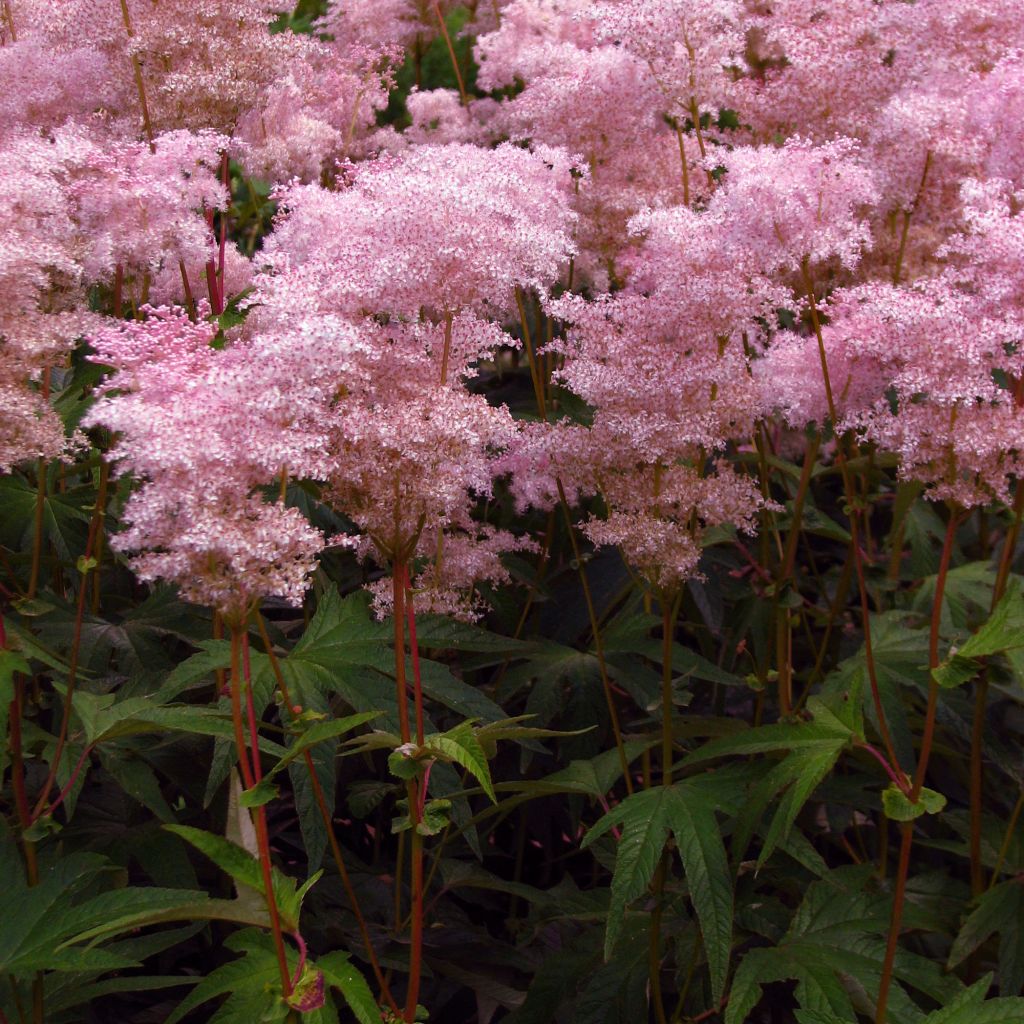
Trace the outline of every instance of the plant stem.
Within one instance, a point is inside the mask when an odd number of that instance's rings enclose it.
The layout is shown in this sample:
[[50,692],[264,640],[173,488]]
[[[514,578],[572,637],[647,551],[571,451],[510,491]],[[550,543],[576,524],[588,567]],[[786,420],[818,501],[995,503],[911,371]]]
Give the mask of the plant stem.
[[[155,145],[151,119],[148,106],[145,87],[138,55],[133,52],[130,57],[137,91],[139,97],[144,131],[151,151],[155,153]],[[135,35],[130,16],[127,0],[120,0],[123,21],[129,41],[133,40]]]
[[[959,516],[956,509],[951,508],[935,587],[929,637],[929,683],[926,716],[919,757],[908,797],[914,803],[918,802],[926,775],[933,741],[939,689],[934,670],[939,666],[938,646],[944,593]],[[906,887],[913,836],[913,822],[901,823],[901,843],[892,911],[874,1024],[885,1024],[894,963],[905,900]]]
[[893,271],[893,285],[895,286],[899,284],[911,219],[921,200],[933,158],[933,154],[930,149],[926,155],[923,171],[919,186],[914,198],[909,208],[903,211],[903,222],[900,241]]
[[673,676],[672,661],[675,624],[683,594],[672,596],[663,592],[660,596],[663,616],[662,629],[662,732],[661,743],[662,765],[662,784],[667,787],[672,784],[673,739],[672,718],[672,686]]
[[407,564],[403,568],[403,584],[406,596],[406,612],[410,654],[413,673],[414,702],[416,726],[416,740],[419,745],[423,744],[425,735],[423,694],[416,631],[415,612],[409,574]]
[[63,714],[57,742],[49,771],[32,813],[33,822],[39,817],[49,800],[49,794],[56,779],[68,734],[76,684],[85,609],[89,587],[89,563],[96,547],[105,513],[108,474],[101,473],[83,558],[83,569],[79,583],[71,649],[69,654],[68,673]]
[[[851,538],[851,551],[858,584],[864,636],[866,666],[880,735],[891,763],[896,769],[900,769],[881,699],[874,659],[871,635],[870,614],[858,527],[858,502],[852,483],[841,439],[836,433],[836,461],[840,470],[849,519]],[[833,395],[825,348],[809,265],[809,259],[805,257],[801,262],[801,275],[808,300],[812,324],[817,343],[830,419],[834,430],[838,432],[838,417]]]
[[[988,668],[985,664],[977,682],[972,727],[970,758],[970,862],[972,895],[978,897],[985,889],[984,868],[981,857],[981,840],[983,809],[983,749],[988,690]],[[1014,519],[1004,538],[991,604],[992,611],[1004,595],[1024,513],[1024,483],[1018,481],[1013,505]]]
[[[27,596],[31,600],[36,596],[39,581],[43,544],[43,532],[46,497],[47,462],[40,458],[37,463],[37,488],[34,515],[32,558]],[[43,369],[41,384],[41,396],[44,402],[49,402],[50,384],[50,367]]]
[[439,6],[438,0],[433,0],[433,8],[443,37],[448,50],[457,83],[462,106],[467,106],[469,101],[462,74],[447,26]]
[[1009,849],[1021,812],[1024,807],[1024,788],[1019,794],[1006,829],[994,867],[992,877],[987,888],[991,889],[997,882],[1008,853]]
[[[262,779],[248,655],[247,636],[244,623],[231,623],[231,701],[233,726],[238,758],[246,788],[250,789]],[[291,994],[292,984],[281,922],[273,886],[273,873],[265,808],[261,806],[254,809],[253,818],[265,897],[284,995],[286,999]],[[247,750],[242,715],[242,690],[244,686],[249,730],[252,739],[251,763]],[[244,680],[239,665],[240,659],[244,665]]]
[[667,870],[665,853],[663,852],[657,867],[653,885],[655,902],[650,921],[648,952],[648,964],[650,991],[650,999],[652,1003],[657,1024],[668,1024],[667,1017],[665,1012],[661,982],[661,921],[663,912],[664,888]]
[[[415,1021],[422,971],[423,926],[424,920],[423,838],[418,829],[426,802],[430,765],[417,782],[410,781],[408,785],[410,806],[409,815],[412,826],[410,860],[411,884],[410,890],[411,908],[410,931],[410,976],[405,1009],[405,1020],[410,1024]],[[407,621],[413,680],[417,743],[422,746],[424,740],[424,714],[421,673],[416,639],[415,614],[407,564],[402,565],[402,585],[406,593]]]
[[396,559],[392,566],[393,612],[394,635],[393,639],[395,666],[396,694],[401,739],[403,744],[411,743],[411,733],[408,706],[408,697],[406,677],[404,620],[405,616],[405,566],[403,561]]
[[12,786],[14,793],[16,811],[22,832],[21,839],[28,884],[31,888],[39,883],[38,864],[34,843],[25,837],[25,831],[31,826],[32,818],[25,786],[25,777],[21,729],[24,705],[24,683],[20,677],[15,677],[14,696],[10,706],[10,736],[9,741],[12,775]]
[[617,750],[620,767],[628,794],[633,794],[633,785],[629,770],[629,764],[604,653],[599,623],[574,528],[570,510],[561,480],[556,477],[556,484],[574,559],[576,563],[589,619],[604,695]]
[[684,136],[681,128],[676,120],[674,126],[677,137],[682,171],[683,203],[687,208],[690,204],[690,187],[689,178],[688,161],[685,150]]
[[[399,1011],[386,982],[370,936],[369,931],[341,853],[340,845],[335,834],[332,815],[327,803],[310,750],[305,749],[303,755],[313,794],[322,819],[333,858],[359,929],[366,953],[381,991],[381,995],[395,1014]],[[255,620],[279,691],[289,714],[295,717],[294,705],[278,659],[275,653],[262,615],[257,610]]]

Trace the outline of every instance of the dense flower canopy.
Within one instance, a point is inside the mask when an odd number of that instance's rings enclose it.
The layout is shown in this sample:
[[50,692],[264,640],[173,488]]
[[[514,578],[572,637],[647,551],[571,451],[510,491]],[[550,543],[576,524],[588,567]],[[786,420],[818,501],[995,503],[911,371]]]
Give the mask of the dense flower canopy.
[[[646,0],[519,0],[495,5],[475,23],[478,88],[507,91],[492,98],[412,89],[407,131],[376,127],[402,46],[425,47],[448,8],[427,3],[332,4],[309,36],[273,29],[273,12],[258,0],[206,0],[199,8],[76,0],[53,13],[30,0],[11,0],[0,77],[11,83],[0,111],[9,215],[3,243],[5,466],[70,450],[40,394],[43,376],[84,333],[118,374],[92,421],[123,431],[121,458],[148,485],[148,515],[135,514],[128,548],[162,550],[154,488],[224,468],[243,437],[254,454],[228,489],[256,515],[255,491],[282,474],[316,480],[383,557],[432,558],[435,583],[445,564],[436,531],[483,537],[471,509],[511,467],[513,493],[546,506],[558,492],[602,497],[608,520],[587,518],[589,536],[653,566],[659,541],[676,552],[677,581],[697,571],[700,522],[751,526],[761,498],[718,461],[777,409],[792,427],[825,423],[830,412],[816,339],[805,330],[773,331],[776,309],[805,310],[840,278],[822,313],[825,367],[842,426],[899,457],[901,473],[928,482],[930,495],[970,503],[1006,495],[1016,471],[1016,404],[1005,382],[1020,378],[1019,151],[1002,128],[1018,119],[1023,67],[1009,9],[852,1],[836,7]],[[559,332],[527,353],[594,411],[590,424],[564,424],[548,412],[529,428],[467,387],[484,364],[519,344],[502,326],[521,315],[536,295]],[[227,157],[278,182],[276,226],[250,263],[223,236]],[[192,385],[173,377],[181,344],[198,359],[217,333],[170,310],[145,313],[147,300],[178,302],[194,316],[201,297],[217,312],[239,294],[249,315]],[[151,329],[170,346],[125,389],[126,338]],[[91,325],[87,289],[101,284],[145,326]],[[192,417],[186,409],[212,386],[223,415]],[[175,464],[184,451],[204,451],[209,468]],[[728,494],[705,516],[717,485]],[[945,54],[936,65],[922,33]],[[181,583],[193,569],[166,571]]]

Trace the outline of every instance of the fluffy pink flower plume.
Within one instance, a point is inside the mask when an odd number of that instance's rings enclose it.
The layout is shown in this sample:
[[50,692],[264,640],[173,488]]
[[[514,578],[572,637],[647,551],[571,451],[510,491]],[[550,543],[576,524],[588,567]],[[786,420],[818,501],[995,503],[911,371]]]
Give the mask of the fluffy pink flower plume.
[[680,119],[706,109],[716,114],[718,108],[730,102],[730,86],[735,77],[730,71],[741,68],[746,43],[742,20],[743,6],[736,0],[608,0],[590,6],[583,16],[593,23],[595,37],[602,42],[614,41],[643,61],[662,91],[666,113]]
[[720,463],[707,475],[698,468],[732,439],[747,440],[764,408],[763,397],[749,371],[748,349],[757,332],[757,319],[779,301],[780,293],[757,269],[756,251],[737,246],[730,224],[710,209],[702,214],[681,206],[636,217],[632,227],[647,234],[631,266],[631,280],[625,291],[589,303],[573,296],[551,304],[551,312],[571,323],[566,340],[552,345],[566,360],[556,378],[595,409],[590,430],[557,425],[532,428],[519,440],[506,464],[516,475],[512,484],[520,502],[543,505],[554,502],[560,481],[568,497],[599,493],[608,508],[607,518],[586,520],[582,528],[595,544],[616,544],[638,572],[655,588],[673,588],[697,573],[704,529],[728,523],[749,531],[763,500],[751,482]]
[[[899,458],[901,477],[923,481],[932,500],[951,500],[967,507],[1009,498],[1010,478],[1019,474],[1024,450],[1024,421],[1013,391],[1000,384],[999,379],[1020,380],[1024,371],[1024,325],[1020,317],[988,316],[975,296],[946,276],[903,289],[875,282],[834,295],[827,311],[831,323],[823,332],[841,429],[851,428]],[[776,344],[760,369],[767,390],[780,396],[789,423],[797,427],[812,419],[822,423],[828,413],[819,371],[817,381],[810,372],[817,350],[814,339],[788,337]]]
[[[140,279],[145,274],[154,275],[168,264],[180,276],[179,261],[194,267],[204,265],[214,254],[214,238],[201,211],[224,208],[229,198],[218,176],[221,152],[231,144],[229,139],[215,134],[174,131],[155,138],[153,152],[145,142],[97,141],[71,188],[83,234],[90,243],[84,269],[89,280],[111,281],[119,264],[126,275]],[[199,287],[199,277],[192,284]]]
[[287,214],[265,245],[266,260],[283,276],[287,288],[297,281],[309,287],[308,298],[319,308],[359,316],[385,312],[416,317],[424,306],[443,315],[471,310],[484,315],[501,315],[515,308],[515,288],[544,290],[556,279],[575,251],[571,235],[575,219],[571,206],[573,160],[563,151],[539,148],[535,153],[506,144],[492,150],[457,144],[416,148],[401,157],[386,157],[352,167],[349,183],[332,192],[311,185],[287,189],[279,196]]
[[[502,13],[501,28],[479,37],[475,52],[481,67],[479,80],[486,88],[500,88],[520,80],[524,87],[492,113],[490,122],[514,138],[560,146],[583,157],[591,179],[575,200],[581,220],[577,235],[580,252],[574,274],[602,288],[617,277],[616,263],[624,244],[628,219],[645,205],[683,201],[679,140],[662,118],[667,104],[646,59],[610,39],[599,39],[600,20],[592,17],[592,4],[559,0],[517,0]],[[703,178],[696,163],[696,148],[691,145],[686,164],[693,167],[694,192],[699,192]]]
[[864,212],[878,197],[872,173],[857,158],[858,147],[848,138],[818,145],[795,136],[780,147],[739,147],[718,158],[727,171],[724,187],[716,191],[710,206],[728,225],[736,248],[759,253],[765,272],[797,271],[805,259],[812,265],[835,259],[852,270],[872,238]]
[[916,18],[917,5],[869,0],[775,0],[771,3],[753,5],[755,14],[745,22],[749,34],[748,73],[735,84],[736,105],[761,138],[797,134],[824,142],[837,135],[864,138],[878,109],[885,103],[909,73],[901,46],[908,26],[903,8],[911,19]]
[[119,435],[111,454],[119,473],[131,473],[138,485],[123,511],[127,529],[111,541],[118,550],[133,553],[132,565],[142,580],[164,579],[177,584],[186,599],[214,607],[226,615],[240,616],[258,599],[274,596],[299,605],[323,540],[299,511],[262,500],[258,489],[274,483],[281,467],[267,466],[273,438],[288,425],[284,410],[292,399],[271,393],[275,381],[287,388],[291,379],[274,376],[284,368],[257,357],[243,345],[218,350],[211,346],[217,327],[203,319],[193,324],[182,309],[147,308],[145,321],[110,322],[89,337],[97,360],[115,369],[101,389],[102,396],[86,417],[85,426],[103,426]]
[[[355,167],[335,192],[312,185],[294,186],[282,192],[284,213],[265,249],[266,272],[258,279],[244,333],[257,353],[272,338],[286,340],[325,331],[356,331],[360,340],[346,366],[313,351],[307,366],[295,368],[294,380],[332,379],[335,392],[317,409],[320,464],[290,462],[293,471],[323,480],[326,498],[358,526],[367,542],[360,549],[397,564],[426,559],[416,584],[430,594],[431,606],[473,611],[458,594],[472,577],[505,578],[497,554],[503,544],[513,550],[521,543],[505,533],[481,533],[470,515],[475,502],[490,495],[499,455],[516,433],[511,414],[463,388],[476,362],[513,341],[492,319],[516,308],[516,289],[547,291],[573,255],[572,162],[561,150],[533,152],[506,145],[492,150],[454,144],[419,147],[400,157],[385,157]],[[487,541],[473,556],[473,539]]]
[[439,31],[435,2],[442,16],[446,16],[458,5],[457,0],[331,0],[327,13],[316,22],[317,30],[345,44],[382,45],[404,48],[417,45],[422,49]]
[[391,64],[400,62],[395,48],[333,42],[313,45],[281,75],[259,92],[258,99],[238,119],[237,136],[247,147],[245,162],[250,172],[283,182],[291,179],[316,180],[326,171],[332,171],[336,162],[366,155],[373,148],[377,113],[387,105]]
[[84,292],[85,274],[83,263],[88,255],[88,240],[79,227],[70,186],[74,171],[91,155],[91,145],[77,133],[68,130],[48,140],[30,131],[9,134],[0,141],[0,404],[0,471],[6,471],[24,459],[60,457],[69,449],[62,425],[38,387],[46,371],[59,366],[89,320]]

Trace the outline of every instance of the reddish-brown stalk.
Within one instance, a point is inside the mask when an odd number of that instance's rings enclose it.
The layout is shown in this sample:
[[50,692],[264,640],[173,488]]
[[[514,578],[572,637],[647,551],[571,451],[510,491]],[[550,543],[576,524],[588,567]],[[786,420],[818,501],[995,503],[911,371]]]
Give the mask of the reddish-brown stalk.
[[[333,858],[362,937],[364,947],[384,999],[395,1014],[400,1013],[385,979],[370,936],[368,928],[346,867],[334,829],[332,813],[328,806],[313,760],[311,750],[305,749],[303,755],[313,794],[322,819]],[[277,686],[289,715],[294,719],[297,715],[296,709],[266,628],[262,615],[257,610],[255,619]]]
[[684,136],[681,128],[675,119],[674,126],[678,143],[682,172],[683,202],[687,208],[690,204],[690,186],[689,179],[688,162],[685,150]]
[[[870,614],[862,554],[860,549],[858,500],[851,479],[843,445],[837,435],[836,440],[836,461],[840,470],[850,525],[852,558],[858,584],[864,637],[866,666],[878,728],[891,764],[899,771],[899,761],[891,738],[878,684],[871,637]],[[838,419],[828,367],[827,358],[808,260],[806,256],[801,262],[801,273],[818,348],[829,414],[833,429],[837,429]]]
[[[37,489],[34,516],[32,560],[27,596],[30,600],[36,596],[40,573],[43,543],[43,530],[46,495],[47,462],[40,458],[37,463]],[[50,386],[50,367],[45,367],[42,373],[40,391],[43,402],[49,402]]]
[[443,37],[448,50],[457,83],[461,105],[467,106],[469,101],[462,74],[446,24],[439,6],[438,0],[433,0],[433,8]]
[[94,748],[92,745],[87,745],[83,750],[78,760],[72,770],[66,783],[57,796],[45,811],[45,815],[51,815],[64,801],[73,788],[89,756]]
[[[149,111],[144,81],[139,60],[137,54],[132,52],[130,56],[135,84],[139,98],[144,131],[151,151],[155,153],[155,145],[151,119]],[[120,0],[123,21],[129,41],[134,40],[134,31],[128,6],[127,0]]]
[[[410,895],[411,899],[409,980],[403,1020],[410,1024],[415,1020],[422,968],[423,901],[423,844],[418,828],[421,818],[421,809],[426,797],[426,778],[419,781],[409,780],[406,787],[410,827]],[[423,742],[423,702],[418,654],[415,649],[414,610],[409,593],[408,614],[406,610],[408,571],[406,559],[394,558],[392,567],[393,589],[394,651],[396,673],[396,693],[399,709],[400,734],[403,744],[411,744],[411,736],[405,663],[405,643],[404,626],[407,615],[411,623],[410,642],[413,648],[412,667],[418,744]],[[400,871],[396,871],[396,892],[399,884]]]
[[[632,795],[633,786],[617,711],[605,659],[600,627],[579,547],[566,494],[560,478],[555,478],[561,507],[588,614],[604,694],[618,754],[621,769],[627,792]],[[541,377],[534,351],[531,333],[521,290],[517,286],[515,294],[538,412],[543,420],[547,421],[547,411],[544,383]]]
[[908,209],[903,210],[903,221],[900,240],[893,270],[893,286],[899,284],[911,219],[921,200],[926,184],[933,158],[932,150],[927,151],[921,179],[916,193]]
[[[984,867],[981,856],[983,797],[983,747],[988,689],[988,671],[986,666],[982,671],[977,682],[972,730],[970,758],[969,807],[970,817],[970,862],[972,895],[979,896],[985,889]],[[1013,506],[1013,521],[1004,538],[991,604],[993,610],[1002,598],[1005,592],[1024,514],[1024,483],[1018,481]]]
[[189,318],[192,322],[196,322],[197,318],[197,308],[185,265],[183,260],[179,259],[179,269],[182,282],[185,299],[185,307],[188,313]]
[[[244,622],[231,622],[231,703],[233,727],[239,765],[246,789],[251,789],[261,778],[258,743],[258,732],[255,725],[247,651],[247,640]],[[265,808],[261,806],[255,809],[253,819],[264,892],[281,980],[283,993],[286,998],[291,994],[292,984],[280,918],[273,887],[273,875]],[[251,761],[247,750],[242,708],[242,688],[246,691],[247,718],[252,741]],[[239,663],[244,660],[244,679]]]
[[396,693],[401,741],[405,744],[411,743],[411,733],[408,706],[408,696],[406,676],[404,623],[405,615],[405,566],[403,561],[396,559],[392,567],[394,645]]
[[10,37],[11,42],[17,42],[17,35],[9,0],[3,0],[3,9],[4,19],[6,23]]
[[425,735],[424,718],[424,707],[416,628],[414,603],[407,564],[404,568],[404,584],[406,596],[406,612],[410,654],[413,673],[414,702],[416,726],[416,741],[419,745],[423,744]]
[[68,672],[62,719],[57,742],[48,774],[33,810],[32,817],[33,821],[41,815],[49,800],[49,794],[55,782],[68,734],[76,681],[89,579],[90,567],[105,514],[107,482],[107,474],[101,473],[94,507],[82,561],[71,648],[69,653]]
[[[925,779],[934,736],[939,686],[934,673],[940,663],[938,647],[944,593],[956,531],[960,518],[957,510],[951,508],[935,585],[929,637],[929,683],[925,723],[918,761],[908,797],[914,803],[918,802]],[[904,904],[913,834],[912,821],[901,824],[901,844],[892,911],[876,1009],[875,1024],[885,1024]]]

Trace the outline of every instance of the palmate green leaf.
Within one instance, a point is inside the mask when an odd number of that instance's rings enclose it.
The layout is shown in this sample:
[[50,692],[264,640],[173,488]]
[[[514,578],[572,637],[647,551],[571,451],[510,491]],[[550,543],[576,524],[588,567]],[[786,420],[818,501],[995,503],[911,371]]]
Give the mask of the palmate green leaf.
[[923,1024],[1022,1024],[1024,1020],[1024,999],[1016,997],[1008,997],[984,1000],[991,983],[991,974],[987,974],[941,1008],[931,1013],[924,1019]]
[[[166,1024],[175,1024],[199,1006],[218,997],[228,996],[209,1020],[212,1024],[281,1024],[288,1019],[290,1009],[282,997],[280,973],[272,938],[267,932],[248,929],[229,936],[224,945],[242,955],[219,968],[201,981],[168,1018]],[[380,1024],[380,1013],[365,981],[343,952],[334,952],[316,961],[307,961],[307,972],[311,975],[321,972],[327,985],[340,991],[360,1024]],[[302,1012],[299,1017],[304,1024],[337,1024],[338,1014],[329,995],[322,1007]],[[292,976],[298,966],[298,953],[290,944],[285,951]]]
[[951,948],[947,965],[951,969],[961,963],[993,935],[999,934],[999,990],[1004,996],[1017,995],[1024,986],[1024,882],[1014,878],[997,885],[981,896],[975,908],[966,919]]
[[693,905],[699,922],[710,972],[713,997],[717,1002],[723,997],[729,967],[732,939],[733,899],[732,881],[725,849],[715,817],[715,805],[696,783],[675,785],[669,789],[668,819],[682,862]]
[[605,958],[609,957],[619,935],[627,906],[645,892],[653,877],[664,850],[669,833],[668,808],[668,789],[663,786],[633,794],[597,822],[584,838],[582,844],[583,849],[611,828],[621,826],[621,835],[617,843],[615,869],[611,885],[611,897],[605,941]]
[[[254,890],[265,896],[266,892],[259,860],[241,846],[221,836],[188,826],[170,824],[162,827],[187,841],[233,878],[236,883]],[[275,866],[271,868],[274,896],[283,926],[289,931],[297,931],[302,901],[309,888],[319,877],[319,872],[312,877],[297,891],[295,880],[281,873]]]
[[1024,646],[1024,596],[1021,591],[1021,584],[1019,578],[1011,578],[1006,592],[989,617],[973,634],[933,672],[937,681],[944,688],[952,688],[970,680],[980,671],[983,658],[1002,653]]
[[855,737],[852,730],[818,700],[812,697],[808,702],[808,709],[813,715],[812,721],[783,722],[751,729],[712,740],[687,756],[682,763],[684,767],[724,756],[743,756],[759,753],[786,751],[835,749],[840,750]]
[[380,1024],[381,1018],[380,1010],[364,977],[352,963],[348,955],[341,951],[334,951],[318,959],[316,963],[317,968],[322,971],[328,985],[340,992],[360,1024]]
[[718,802],[713,787],[716,781],[709,775],[633,794],[596,823],[581,844],[585,847],[613,827],[621,826],[622,832],[617,844],[605,943],[605,956],[610,957],[620,933],[627,906],[647,890],[664,850],[669,833],[674,836],[700,927],[716,1000],[724,994],[732,942],[733,893],[731,873],[715,815]]
[[934,790],[923,786],[916,802],[894,784],[890,784],[882,793],[882,802],[886,816],[892,820],[901,822],[910,821],[925,814],[935,814],[941,812],[947,803],[946,797]]
[[497,803],[497,799],[490,776],[490,772],[485,753],[470,724],[462,723],[446,733],[425,737],[422,749],[438,756],[442,759],[457,764],[470,772],[479,783],[493,803]]
[[[761,999],[763,984],[787,980],[796,980],[795,996],[801,1008],[838,1017],[842,1021],[857,1020],[847,989],[850,981],[871,999],[879,990],[892,899],[886,894],[864,892],[872,873],[869,865],[833,871],[828,879],[810,884],[785,936],[776,946],[755,948],[746,954],[735,972],[724,1024],[745,1024]],[[894,977],[903,984],[894,984],[890,993],[888,1024],[913,1024],[921,1019],[921,1011],[908,994],[903,983],[943,1005],[963,991],[957,979],[943,973],[937,963],[899,949],[894,966]]]
[[371,711],[348,716],[342,718],[316,722],[300,733],[288,747],[287,752],[268,772],[268,776],[274,776],[307,750],[325,741],[335,739],[378,717],[380,713]]
[[757,865],[763,865],[781,842],[785,842],[797,816],[815,789],[830,773],[840,754],[856,736],[853,726],[859,697],[854,686],[854,697],[843,705],[840,713],[847,717],[845,721],[822,700],[811,697],[807,707],[814,717],[810,722],[777,723],[714,739],[686,757],[683,765],[699,763],[719,757],[786,751],[788,755],[755,783],[739,813],[732,841],[733,859],[737,864],[741,861],[765,811],[773,798],[781,791],[783,796],[772,818]]
[[281,981],[275,953],[261,933],[247,930],[231,936],[225,942],[226,947],[244,954],[219,968],[203,979],[175,1009],[167,1019],[166,1024],[175,1024],[194,1009],[214,998],[227,995],[227,1000],[210,1019],[211,1024],[236,1024],[259,1022],[282,1022],[287,1018],[289,1010],[281,998]]

